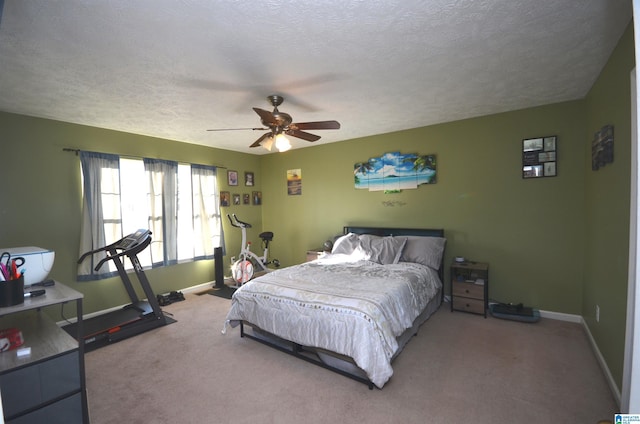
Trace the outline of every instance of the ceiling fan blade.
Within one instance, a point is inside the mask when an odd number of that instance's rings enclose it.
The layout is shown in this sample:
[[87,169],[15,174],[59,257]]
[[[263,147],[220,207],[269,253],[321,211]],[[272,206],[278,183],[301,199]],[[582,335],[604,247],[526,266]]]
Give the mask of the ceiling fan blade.
[[208,129],[205,131],[226,131],[245,130],[268,130],[268,128],[222,128],[220,129]]
[[267,125],[271,124],[273,125],[277,125],[277,121],[272,112],[267,111],[259,108],[253,108],[253,109],[260,117],[263,123],[263,124]]
[[309,133],[294,129],[289,129],[285,131],[285,134],[295,137],[303,139],[307,141],[313,142],[318,140],[322,137]]
[[296,126],[294,127],[300,130],[312,130],[335,129],[340,129],[340,123],[334,120],[329,121],[307,122],[301,123],[297,123],[291,124],[291,127]]
[[272,135],[271,133],[265,133],[252,144],[251,143],[250,148],[257,147],[261,145],[261,144],[264,140]]

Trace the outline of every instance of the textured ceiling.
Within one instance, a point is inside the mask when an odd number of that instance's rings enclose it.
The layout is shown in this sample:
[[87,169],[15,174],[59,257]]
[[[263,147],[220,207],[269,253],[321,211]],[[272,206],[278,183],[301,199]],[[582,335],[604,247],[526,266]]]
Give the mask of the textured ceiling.
[[294,149],[585,97],[631,19],[631,0],[279,0],[59,0],[5,0],[0,23],[0,110],[257,154],[267,153],[265,149],[247,147],[263,133],[252,131],[207,132],[206,129],[260,127],[260,120],[251,107],[272,110],[265,96],[281,93],[286,99],[279,109],[292,115],[294,122],[337,120],[343,125],[340,130],[309,131],[323,137],[314,144],[292,138]]

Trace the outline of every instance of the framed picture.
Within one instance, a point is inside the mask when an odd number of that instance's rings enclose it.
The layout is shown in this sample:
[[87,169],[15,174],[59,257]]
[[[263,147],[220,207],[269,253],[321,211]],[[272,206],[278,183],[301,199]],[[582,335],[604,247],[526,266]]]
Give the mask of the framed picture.
[[614,127],[611,125],[605,125],[601,130],[596,133],[592,142],[592,170],[597,170],[609,163],[613,163],[614,133]]
[[545,137],[532,138],[522,140],[522,178],[527,179],[532,178],[549,177],[553,177],[557,176],[557,136],[547,136]]
[[253,205],[261,205],[262,201],[262,195],[260,191],[253,191],[252,193]]
[[252,172],[245,172],[245,186],[254,186],[254,173]]
[[232,195],[233,205],[241,205],[240,194],[235,194],[235,193]]
[[238,175],[237,171],[230,170],[226,173],[228,173],[228,185],[231,186],[237,186],[238,184]]
[[250,205],[250,194],[248,193],[244,193],[243,196],[243,204],[246,205]]
[[302,195],[302,188],[301,169],[292,169],[287,171],[287,189],[288,195]]
[[227,191],[221,191],[220,194],[220,206],[226,207],[224,206],[230,206],[230,193]]

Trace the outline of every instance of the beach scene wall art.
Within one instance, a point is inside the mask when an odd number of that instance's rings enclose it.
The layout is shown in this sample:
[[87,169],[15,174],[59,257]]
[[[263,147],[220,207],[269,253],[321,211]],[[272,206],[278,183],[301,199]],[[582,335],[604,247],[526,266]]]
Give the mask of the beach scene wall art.
[[403,154],[399,152],[390,152],[378,157],[371,158],[366,162],[359,162],[354,165],[354,180],[356,189],[365,189],[371,191],[383,191],[387,193],[393,193],[408,189],[415,189],[424,184],[436,184],[436,155]]

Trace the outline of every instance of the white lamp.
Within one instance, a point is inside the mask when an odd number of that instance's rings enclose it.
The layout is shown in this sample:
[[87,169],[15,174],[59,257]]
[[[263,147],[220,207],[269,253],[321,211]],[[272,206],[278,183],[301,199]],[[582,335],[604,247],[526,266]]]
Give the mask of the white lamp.
[[276,135],[275,140],[275,145],[277,149],[281,152],[284,152],[288,150],[292,147],[288,139],[281,133],[280,133]]

